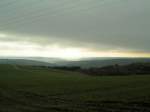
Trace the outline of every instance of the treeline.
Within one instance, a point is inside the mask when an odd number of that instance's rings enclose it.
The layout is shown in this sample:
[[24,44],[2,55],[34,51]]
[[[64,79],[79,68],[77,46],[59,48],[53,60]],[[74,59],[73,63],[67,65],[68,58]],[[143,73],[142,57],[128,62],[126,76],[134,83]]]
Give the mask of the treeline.
[[92,76],[97,75],[101,76],[104,75],[134,75],[138,74],[136,75],[140,74],[138,75],[146,74],[150,74],[150,63],[131,63],[133,64],[123,65],[118,65],[118,64],[102,67],[98,67],[88,68],[84,69],[86,68],[82,68],[78,66],[66,67],[68,66],[55,67],[53,67],[51,68],[64,70],[71,71],[82,72],[82,73],[90,75],[94,75]]
[[81,67],[79,66],[69,66],[71,67],[65,66],[57,66],[53,67],[50,67],[50,68],[63,70],[72,71],[80,71],[81,69]]

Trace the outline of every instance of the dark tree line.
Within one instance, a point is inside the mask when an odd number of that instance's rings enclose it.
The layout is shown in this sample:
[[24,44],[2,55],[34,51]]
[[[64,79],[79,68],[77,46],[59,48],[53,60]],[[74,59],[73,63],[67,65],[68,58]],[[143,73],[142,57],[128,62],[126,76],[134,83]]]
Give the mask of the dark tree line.
[[77,66],[69,66],[71,67],[65,66],[60,66],[58,67],[59,66],[53,67],[50,68],[63,70],[72,71],[80,71],[81,69],[81,67]]
[[70,67],[66,66],[56,67],[51,67],[51,68],[70,71],[75,71],[90,75],[100,75],[98,76],[105,75],[131,75],[142,74],[140,75],[145,74],[150,74],[150,63],[132,63],[134,64],[123,65],[119,65],[117,64],[103,67],[99,67],[87,68],[82,68],[78,66],[74,66]]

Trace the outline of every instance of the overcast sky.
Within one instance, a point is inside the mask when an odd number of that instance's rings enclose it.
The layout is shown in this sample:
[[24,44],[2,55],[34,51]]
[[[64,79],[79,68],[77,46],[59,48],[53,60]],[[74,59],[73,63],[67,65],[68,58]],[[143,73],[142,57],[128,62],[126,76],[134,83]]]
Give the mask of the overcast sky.
[[36,56],[59,57],[67,58],[80,57],[100,57],[109,56],[113,57],[124,56],[130,56],[134,57],[139,56],[150,56],[150,0],[0,0],[0,52],[1,56]]

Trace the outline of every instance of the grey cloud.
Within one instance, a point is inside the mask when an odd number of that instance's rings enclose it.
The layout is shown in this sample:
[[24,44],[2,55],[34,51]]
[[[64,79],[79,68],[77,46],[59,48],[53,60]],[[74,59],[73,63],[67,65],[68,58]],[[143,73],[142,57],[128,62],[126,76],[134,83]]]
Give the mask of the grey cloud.
[[[0,22],[0,31],[4,32],[8,32],[13,34],[17,34],[23,37],[30,41],[35,40],[40,44],[45,43],[49,44],[52,43],[56,43],[63,44],[71,46],[91,47],[97,49],[105,50],[126,49],[138,51],[143,51],[150,52],[150,44],[149,46],[150,38],[150,31],[149,33],[150,25],[150,9],[149,4],[150,6],[150,1],[146,0],[75,0],[42,0],[0,0],[0,15],[1,13]],[[28,36],[29,40],[26,36]]]

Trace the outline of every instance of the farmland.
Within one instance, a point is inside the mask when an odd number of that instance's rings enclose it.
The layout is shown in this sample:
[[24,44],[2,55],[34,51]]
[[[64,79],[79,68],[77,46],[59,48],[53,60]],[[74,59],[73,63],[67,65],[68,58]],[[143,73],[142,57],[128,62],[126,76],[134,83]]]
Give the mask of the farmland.
[[150,112],[150,75],[146,74],[142,75],[120,76],[122,75],[118,76],[90,76],[76,72],[66,71],[47,68],[41,67],[23,66],[7,65],[0,65],[0,112],[102,112],[110,112],[115,111],[122,112]]

